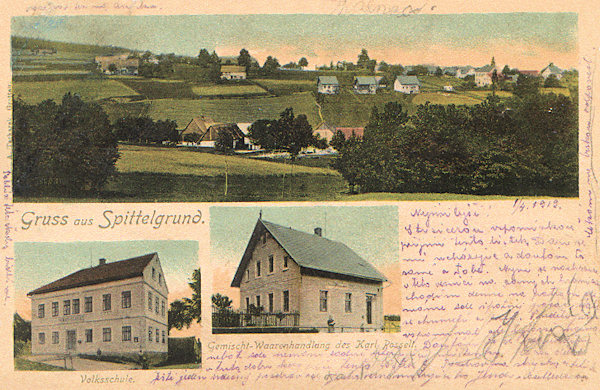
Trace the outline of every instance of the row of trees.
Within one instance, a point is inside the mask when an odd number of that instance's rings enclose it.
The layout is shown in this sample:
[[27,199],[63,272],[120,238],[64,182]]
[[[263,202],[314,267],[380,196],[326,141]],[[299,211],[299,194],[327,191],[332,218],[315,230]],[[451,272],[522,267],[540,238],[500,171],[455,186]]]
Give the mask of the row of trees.
[[374,108],[362,139],[352,138],[346,141],[340,133],[330,142],[339,152],[333,164],[355,190],[362,192],[405,192],[534,195],[576,195],[578,186],[577,143],[577,104],[565,95],[545,94],[534,92],[515,97],[504,103],[492,95],[483,103],[472,106],[419,105],[415,114],[409,116],[399,103],[388,103],[382,111]]
[[130,116],[118,119],[113,126],[113,132],[118,141],[123,141],[135,143],[149,143],[160,144],[164,142],[170,142],[175,143],[179,141],[179,134],[176,122],[171,120],[160,120],[155,122],[150,118],[146,116],[138,117],[133,117]]

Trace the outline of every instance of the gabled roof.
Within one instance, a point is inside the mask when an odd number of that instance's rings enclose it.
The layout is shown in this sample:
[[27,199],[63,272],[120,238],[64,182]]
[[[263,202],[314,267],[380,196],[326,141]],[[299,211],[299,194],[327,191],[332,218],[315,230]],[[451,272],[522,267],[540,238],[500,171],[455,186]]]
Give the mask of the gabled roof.
[[184,129],[181,133],[191,133],[195,132],[203,135],[209,128],[211,126],[216,123],[213,119],[205,116],[199,116],[193,118]]
[[479,68],[476,68],[475,71],[477,72],[483,72],[487,73],[493,71],[495,67],[490,64],[488,64],[483,66]]
[[263,232],[268,231],[290,257],[303,269],[314,270],[378,282],[387,281],[385,277],[370,264],[341,242],[330,240],[315,234],[306,233],[259,219],[255,227],[247,247],[231,284],[232,287],[239,287],[245,270],[250,260],[255,246]]
[[546,70],[550,70],[551,74],[562,74],[563,70],[559,68],[552,63],[550,63],[550,64],[543,69],[542,69],[540,73],[542,73],[546,71]]
[[142,276],[144,270],[151,260],[153,260],[157,253],[151,253],[145,255],[119,261],[107,263],[93,267],[80,270],[55,281],[38,288],[28,293],[28,296],[63,290],[85,286],[132,278]]
[[397,79],[400,84],[405,85],[416,85],[420,86],[420,83],[417,77],[415,76],[397,76]]
[[244,72],[245,74],[246,69],[244,66],[234,65],[222,65],[220,71],[221,69],[221,73],[232,72],[239,73]]
[[377,85],[377,81],[375,77],[373,76],[355,76],[355,79],[354,84],[363,85]]
[[318,84],[335,85],[339,85],[338,81],[336,76],[318,76]]

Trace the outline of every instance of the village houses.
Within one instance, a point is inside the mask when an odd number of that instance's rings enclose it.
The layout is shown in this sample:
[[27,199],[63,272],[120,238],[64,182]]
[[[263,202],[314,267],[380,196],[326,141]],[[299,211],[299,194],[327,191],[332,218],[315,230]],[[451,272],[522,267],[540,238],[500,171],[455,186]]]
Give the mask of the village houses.
[[336,76],[319,76],[317,80],[317,85],[318,93],[325,94],[335,94],[339,93],[340,86],[339,85],[338,80]]
[[397,76],[397,77],[394,83],[394,90],[406,94],[416,94],[420,92],[420,82],[416,76]]
[[244,66],[232,65],[222,65],[220,69],[221,71],[221,79],[226,80],[243,80],[247,77],[246,73],[246,69]]
[[324,238],[320,227],[315,228],[313,233],[307,233],[266,221],[259,218],[254,228],[231,285],[240,289],[241,311],[248,313],[254,308],[262,308],[265,314],[276,313],[281,317],[294,316],[293,326],[328,331],[373,331],[383,329],[383,284],[387,279],[375,268],[343,243]]
[[72,354],[137,355],[143,353],[168,353],[168,288],[157,252],[141,256],[119,261],[111,262],[101,259],[97,265],[82,269],[29,292],[32,305],[32,354]]
[[95,57],[95,61],[103,73],[110,74],[122,74],[137,75],[140,61],[139,58],[133,58],[129,52],[124,54],[115,55],[111,56],[99,56]]

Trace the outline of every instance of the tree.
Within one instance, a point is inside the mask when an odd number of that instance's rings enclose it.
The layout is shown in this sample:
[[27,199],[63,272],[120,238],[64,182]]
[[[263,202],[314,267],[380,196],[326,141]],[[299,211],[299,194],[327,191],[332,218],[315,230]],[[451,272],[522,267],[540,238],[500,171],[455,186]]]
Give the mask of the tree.
[[195,144],[199,142],[201,138],[201,136],[200,134],[196,132],[191,132],[193,133],[188,133],[184,134],[183,139],[183,141],[188,142],[194,143]]
[[180,330],[184,327],[189,327],[195,321],[200,324],[201,320],[201,274],[200,269],[193,270],[192,279],[188,284],[192,290],[192,294],[191,298],[185,297],[180,300],[176,300],[171,303],[168,314],[168,325],[169,329],[174,328]]
[[363,48],[358,56],[357,67],[364,69],[367,69],[372,72],[374,71],[376,66],[377,62],[376,60],[371,60],[366,49]]
[[256,143],[267,150],[282,149],[290,153],[292,159],[295,159],[301,150],[306,147],[318,145],[319,142],[312,132],[312,128],[308,122],[306,115],[301,114],[295,117],[292,108],[286,108],[280,115],[279,120],[258,120],[251,125],[249,131],[249,137]]
[[66,93],[60,105],[49,99],[36,105],[29,105],[18,99],[13,100],[14,188],[15,194],[52,194],[72,195],[84,192],[98,193],[107,181],[116,171],[115,164],[119,156],[116,139],[113,134],[108,117],[101,107],[95,103],[86,103],[77,95]]
[[109,72],[114,73],[118,72],[117,71],[117,66],[113,63],[111,63],[108,68]]
[[232,300],[228,297],[219,293],[211,295],[211,298],[213,306],[214,306],[220,310],[222,310],[230,308],[232,303]]
[[437,67],[435,73],[436,76],[441,77],[443,74],[443,72],[441,68],[439,67]]
[[490,63],[490,64],[492,68],[495,68],[496,66],[495,58],[493,56]]
[[263,71],[267,74],[271,74],[275,72],[280,66],[280,65],[277,59],[271,56],[268,56],[263,66]]
[[233,150],[234,146],[234,140],[232,132],[225,128],[220,130],[217,135],[217,139],[215,143],[215,150],[222,152],[229,152]]
[[544,83],[544,87],[559,87],[561,86],[559,81],[556,75],[552,74],[546,78],[546,79]]
[[304,57],[303,57],[298,61],[298,65],[301,67],[305,67],[308,66],[308,60]]
[[537,77],[528,76],[520,74],[517,79],[516,85],[514,91],[514,95],[521,97],[532,94],[538,94],[541,86],[541,78]]
[[199,53],[197,59],[197,61],[198,65],[202,67],[207,68],[212,64],[213,60],[207,49],[203,48],[202,48]]
[[502,70],[502,74],[507,75],[513,74],[511,72],[511,70],[508,65],[505,65],[503,69]]
[[244,49],[241,49],[238,57],[237,60],[238,65],[243,66],[246,68],[246,72],[248,72],[250,68],[252,62],[252,58],[247,50],[243,48]]
[[22,318],[18,313],[15,313],[13,319],[13,337],[15,342],[20,341],[25,342],[31,340],[31,321],[27,321]]

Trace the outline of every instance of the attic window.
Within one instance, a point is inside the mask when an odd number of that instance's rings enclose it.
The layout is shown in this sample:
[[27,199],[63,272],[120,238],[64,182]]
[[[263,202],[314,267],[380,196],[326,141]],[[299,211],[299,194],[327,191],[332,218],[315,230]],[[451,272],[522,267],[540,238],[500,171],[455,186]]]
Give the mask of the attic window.
[[261,240],[262,244],[266,244],[267,238],[267,233],[265,233],[261,235]]
[[152,269],[152,279],[156,279],[156,271],[154,267]]

